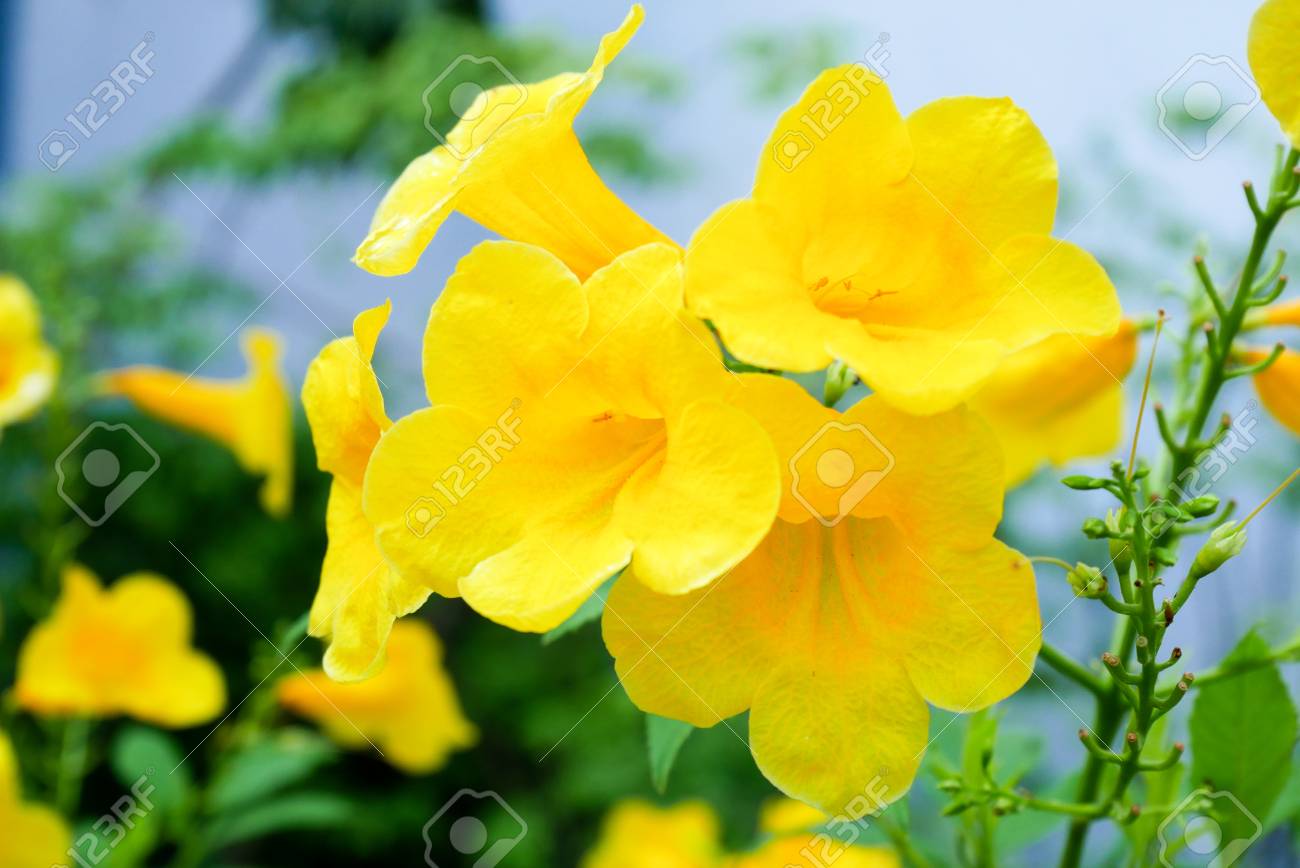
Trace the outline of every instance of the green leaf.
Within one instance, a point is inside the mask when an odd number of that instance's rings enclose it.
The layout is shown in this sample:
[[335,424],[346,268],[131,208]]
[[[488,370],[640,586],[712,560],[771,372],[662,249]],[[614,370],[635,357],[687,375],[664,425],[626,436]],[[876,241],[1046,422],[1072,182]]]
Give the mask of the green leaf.
[[183,754],[169,736],[157,730],[137,725],[127,725],[122,728],[112,742],[109,753],[109,763],[118,781],[133,798],[141,799],[141,809],[147,810],[149,804],[155,805],[171,816],[185,807],[192,789],[192,779]]
[[[1276,664],[1272,664],[1210,684],[1199,690],[1190,720],[1193,786],[1207,786],[1212,791],[1227,791],[1252,815],[1245,817],[1239,809],[1225,809],[1216,819],[1225,826],[1224,834],[1245,837],[1254,836],[1287,782],[1297,731],[1297,713]],[[1223,663],[1227,668],[1243,660],[1255,660],[1270,653],[1268,643],[1252,629]]]
[[589,623],[599,619],[603,613],[605,606],[605,601],[612,586],[618,574],[608,580],[588,598],[581,605],[571,616],[558,626],[542,635],[540,643],[544,646],[549,645],[564,636],[575,631]]
[[661,794],[665,792],[672,767],[681,748],[695,728],[690,724],[651,714],[646,714],[647,740],[652,783],[656,790]]
[[1269,818],[1265,823],[1265,830],[1273,829],[1289,820],[1300,825],[1300,767],[1296,766],[1293,759],[1292,771],[1282,792],[1274,805]]
[[256,743],[236,754],[213,782],[208,802],[213,813],[221,813],[237,807],[244,807],[301,781],[337,755],[337,749],[324,738],[305,730],[293,729],[283,731]]
[[270,834],[293,830],[337,828],[345,825],[355,817],[356,807],[352,801],[336,794],[307,792],[285,795],[227,815],[214,822],[208,833],[209,844],[214,848],[227,846],[264,837]]

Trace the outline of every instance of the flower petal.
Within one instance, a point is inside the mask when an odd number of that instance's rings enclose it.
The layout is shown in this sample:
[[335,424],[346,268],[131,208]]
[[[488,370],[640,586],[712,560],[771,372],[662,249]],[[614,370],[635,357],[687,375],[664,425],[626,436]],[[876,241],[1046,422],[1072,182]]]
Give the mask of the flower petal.
[[310,427],[320,469],[359,487],[371,452],[381,433],[390,426],[376,376],[371,366],[378,337],[391,312],[391,301],[362,312],[354,320],[354,336],[332,340],[310,364],[303,382],[302,399]]
[[[1254,376],[1254,385],[1265,406],[1275,418],[1293,432],[1300,435],[1300,352],[1287,350],[1264,371]],[[1247,357],[1249,362],[1257,362],[1266,357],[1268,353],[1257,352]]]
[[1033,571],[1024,556],[993,539],[977,550],[956,551],[942,546],[918,547],[900,535],[877,532],[859,543],[880,565],[880,619],[889,623],[895,645],[903,654],[912,683],[929,703],[961,714],[984,708],[1013,694],[1029,679],[1041,641],[1041,626]]
[[615,507],[616,521],[635,546],[632,562],[638,578],[657,591],[680,594],[703,586],[740,562],[765,536],[775,516],[780,497],[779,476],[775,453],[762,428],[742,411],[712,400],[689,404],[679,416],[667,421],[667,449],[637,470],[618,495]]
[[1253,17],[1249,33],[1248,52],[1250,66],[1265,102],[1295,146],[1300,148],[1300,87],[1296,86],[1300,78],[1300,60],[1294,48],[1300,39],[1300,5],[1291,0],[1267,0],[1258,9]]
[[1070,335],[1057,335],[1009,356],[971,401],[971,406],[989,423],[1002,446],[1006,469],[1006,486],[1012,487],[1030,476],[1045,460],[1058,467],[1076,458],[1102,455],[1113,449],[1120,439],[1123,414],[1122,381],[1136,360],[1137,329],[1127,321],[1113,336],[1100,338]]
[[907,131],[916,155],[912,170],[916,180],[960,225],[960,232],[972,234],[984,248],[993,249],[1015,234],[1050,234],[1057,206],[1057,166],[1049,146],[1026,111],[1006,98],[955,97],[936,100],[917,110],[907,118]]

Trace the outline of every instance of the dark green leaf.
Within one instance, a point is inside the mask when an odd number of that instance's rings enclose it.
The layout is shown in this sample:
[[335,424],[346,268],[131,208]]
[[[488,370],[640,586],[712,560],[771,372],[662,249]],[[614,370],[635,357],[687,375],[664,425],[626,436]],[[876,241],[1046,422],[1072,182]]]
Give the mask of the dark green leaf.
[[608,580],[587,599],[581,605],[571,616],[558,626],[542,635],[541,640],[542,645],[549,645],[565,635],[573,632],[591,622],[599,619],[603,613],[605,605],[605,600],[613,583],[617,579],[617,575]]
[[647,740],[652,783],[659,793],[665,792],[672,767],[679,751],[694,729],[690,724],[650,714],[646,716],[647,726]]
[[[1234,805],[1216,818],[1225,826],[1224,833],[1246,838],[1259,833],[1257,824],[1266,818],[1288,779],[1297,730],[1297,713],[1276,665],[1272,664],[1201,687],[1191,715],[1192,785],[1230,793],[1252,816],[1246,816]],[[1268,643],[1251,630],[1223,663],[1227,668],[1244,660],[1254,660],[1269,653]]]
[[322,765],[336,757],[337,749],[322,737],[304,730],[285,730],[274,736],[258,742],[236,754],[229,762],[213,783],[207,804],[213,813],[220,813],[238,807],[243,808],[253,802],[300,782]]
[[148,800],[140,806],[145,810],[150,803],[170,814],[183,808],[191,790],[192,781],[188,767],[184,764],[184,756],[171,738],[158,730],[129,724],[120,730],[112,743],[109,754],[109,763],[118,781],[133,798]]
[[207,836],[212,847],[224,847],[283,831],[343,827],[355,816],[356,807],[351,801],[339,795],[327,793],[296,793],[273,799],[225,816],[213,824]]

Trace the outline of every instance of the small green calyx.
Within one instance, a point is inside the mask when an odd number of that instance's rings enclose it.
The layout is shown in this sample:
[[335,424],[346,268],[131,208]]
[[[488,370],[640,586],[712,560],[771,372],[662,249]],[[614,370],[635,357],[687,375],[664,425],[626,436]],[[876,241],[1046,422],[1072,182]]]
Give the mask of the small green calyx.
[[1076,596],[1095,599],[1106,593],[1108,585],[1106,578],[1099,568],[1080,562],[1068,573],[1067,578]]
[[1194,518],[1201,518],[1211,515],[1218,510],[1220,503],[1220,499],[1213,495],[1205,495],[1191,499],[1183,505],[1185,512]]
[[1228,560],[1237,555],[1243,550],[1247,537],[1246,530],[1234,521],[1228,521],[1212,531],[1209,539],[1196,555],[1190,571],[1193,577],[1200,578],[1215,572]]

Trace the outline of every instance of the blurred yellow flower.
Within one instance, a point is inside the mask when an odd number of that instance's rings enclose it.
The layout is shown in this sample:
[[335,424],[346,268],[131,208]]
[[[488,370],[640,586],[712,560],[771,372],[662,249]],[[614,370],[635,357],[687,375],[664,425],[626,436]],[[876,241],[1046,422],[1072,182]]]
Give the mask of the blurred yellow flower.
[[[1253,377],[1254,385],[1264,405],[1274,417],[1294,433],[1300,435],[1300,352],[1287,350],[1263,371]],[[1259,363],[1268,357],[1269,352],[1261,350],[1251,350],[1244,355],[1244,361],[1248,364]]]
[[129,398],[141,411],[175,425],[208,436],[230,449],[241,466],[253,474],[266,476],[259,496],[263,507],[275,517],[287,514],[292,496],[293,447],[291,406],[285,380],[279,369],[283,343],[275,332],[251,327],[240,337],[249,372],[239,380],[213,380],[150,366],[136,366],[108,372],[101,377],[104,392]]
[[553,628],[575,611],[602,582],[631,561],[641,582],[660,591],[679,594],[705,585],[745,558],[769,528],[779,499],[779,473],[772,445],[753,418],[722,400],[735,381],[724,368],[708,330],[682,309],[679,252],[665,245],[648,245],[623,255],[582,283],[555,255],[517,242],[486,242],[463,259],[433,308],[425,338],[424,374],[431,407],[402,418],[380,439],[366,473],[363,501],[366,515],[378,530],[380,548],[402,574],[446,596],[462,595],[477,612],[515,629],[537,632]]
[[212,720],[223,710],[226,699],[224,679],[215,662],[191,647],[192,617],[190,605],[180,590],[161,576],[140,572],[123,577],[106,591],[91,572],[78,564],[64,570],[62,593],[49,617],[35,627],[23,642],[19,655],[15,694],[20,706],[39,715],[107,717],[122,714],[161,726],[176,728],[192,726]]
[[1250,65],[1264,101],[1277,119],[1294,146],[1300,147],[1300,56],[1295,49],[1300,42],[1300,2],[1296,0],[1266,0],[1255,13],[1250,28],[1248,44],[1248,54]]
[[1138,341],[1136,327],[1126,320],[1111,337],[1056,335],[1007,357],[970,401],[970,405],[989,423],[1002,446],[1008,488],[1026,480],[1044,461],[1059,467],[1073,459],[1107,454],[1121,440],[1123,409],[1122,383],[1135,361]]
[[806,831],[817,827],[826,822],[827,816],[824,812],[797,800],[786,798],[774,798],[761,805],[759,817],[759,828],[762,832],[774,835],[782,835]]
[[391,569],[376,545],[374,530],[362,512],[361,496],[364,473],[375,445],[392,423],[386,413],[378,379],[371,366],[378,337],[392,310],[389,302],[363,312],[355,318],[352,337],[336,339],[326,346],[308,368],[301,393],[321,469],[333,476],[325,521],[329,543],[322,566],[320,586],[310,610],[310,635],[331,639],[322,664],[326,674],[337,680],[356,680],[368,676],[382,661],[383,650],[395,619],[418,608],[431,592],[425,587],[402,582],[397,572]]
[[50,868],[64,863],[71,844],[71,833],[63,819],[51,808],[22,802],[19,769],[11,742],[4,732],[0,730],[0,831],[0,866],[7,868]]
[[[725,863],[726,868],[821,868],[832,863],[838,868],[902,868],[902,863],[892,851],[878,847],[848,847],[835,841],[815,840],[806,835],[774,839],[751,853],[737,856]],[[832,860],[827,858],[829,854],[835,854]]]
[[961,408],[926,418],[901,413],[873,395],[842,414],[826,409],[791,381],[768,375],[747,375],[735,401],[767,427],[783,460],[787,486],[777,523],[753,554],[708,589],[676,596],[657,594],[640,581],[636,562],[614,583],[602,621],[604,637],[628,694],[642,710],[707,727],[748,709],[750,745],[760,770],[781,790],[830,814],[858,816],[904,795],[927,747],[928,703],[961,713],[985,707],[1014,693],[1030,676],[1041,636],[1033,573],[1023,557],[992,537],[1001,515],[1003,476],[997,441],[973,412]]
[[368,235],[356,252],[355,262],[374,274],[393,275],[410,271],[446,217],[456,210],[504,237],[539,245],[551,251],[583,278],[628,249],[667,238],[622,202],[594,172],[573,130],[574,120],[603,78],[607,65],[618,55],[641,24],[644,12],[635,4],[620,27],[604,37],[586,73],[564,73],[531,85],[512,81],[482,92],[439,146],[414,160],[396,181],[377,210]]
[[951,98],[930,103],[903,120],[883,82],[859,63],[825,70],[781,118],[761,154],[752,196],[723,206],[698,229],[689,245],[685,263],[687,307],[716,325],[728,349],[747,363],[790,371],[812,371],[840,358],[887,401],[910,412],[931,413],[950,408],[971,394],[1008,353],[1058,333],[1109,334],[1118,326],[1120,311],[1115,290],[1101,266],[1081,248],[1050,236],[1057,205],[1057,168],[1050,149],[1027,114],[1007,99]]
[[709,806],[701,802],[686,802],[670,808],[660,808],[643,801],[632,799],[622,802],[613,808],[604,821],[598,843],[581,861],[582,868],[720,868],[723,859],[717,818]]
[[[805,868],[821,868],[830,863],[847,868],[900,868],[900,861],[885,849],[849,847],[837,840],[828,843],[806,834],[785,834],[783,830],[775,830],[776,837],[752,852],[732,854],[724,852],[717,818],[711,807],[702,802],[687,802],[663,809],[638,799],[629,799],[617,804],[606,817],[597,843],[581,862],[581,868]],[[803,806],[790,802],[779,809],[791,812]],[[763,832],[771,834],[775,831],[764,827]],[[818,823],[827,818],[818,815]]]
[[42,340],[40,313],[35,299],[28,287],[19,279],[11,275],[0,274],[0,434],[5,426],[28,418],[48,399],[57,378],[58,358],[53,349]]
[[421,621],[407,618],[394,624],[389,638],[387,659],[378,673],[363,682],[343,684],[334,681],[322,671],[314,670],[284,678],[276,687],[281,705],[318,723],[334,742],[356,750],[374,744],[390,764],[409,774],[425,774],[443,767],[451,752],[471,746],[477,739],[476,729],[464,718],[451,680],[442,666],[442,647],[433,629]]

